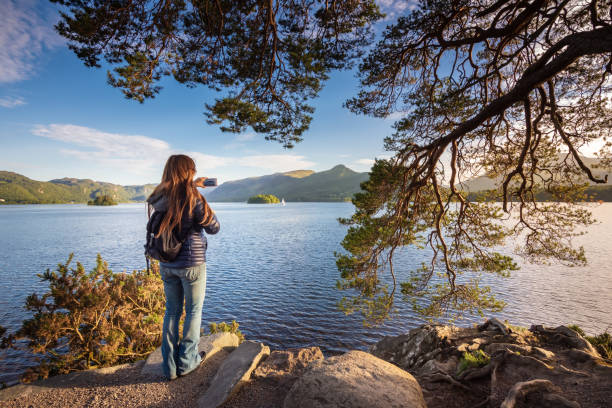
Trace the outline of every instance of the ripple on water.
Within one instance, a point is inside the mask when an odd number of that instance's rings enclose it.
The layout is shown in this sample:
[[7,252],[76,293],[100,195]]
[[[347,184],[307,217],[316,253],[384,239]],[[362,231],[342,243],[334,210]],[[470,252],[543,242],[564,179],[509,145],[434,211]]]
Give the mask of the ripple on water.
[[[404,302],[397,302],[398,315],[380,327],[372,328],[364,327],[360,316],[346,316],[336,309],[336,303],[343,294],[334,289],[338,274],[333,253],[338,250],[346,228],[337,223],[337,218],[351,215],[352,205],[347,203],[289,203],[285,206],[250,206],[245,204],[213,203],[221,223],[221,233],[209,237],[209,250],[207,254],[207,288],[202,323],[237,320],[248,338],[265,342],[274,348],[320,346],[326,354],[336,354],[353,348],[364,349],[386,335],[397,335],[423,323]],[[88,268],[94,267],[96,254],[101,253],[115,272],[143,268],[142,241],[146,217],[143,205],[122,205],[106,208],[77,205],[35,206],[0,206],[0,219],[0,270],[0,324],[14,330],[29,315],[22,307],[27,295],[47,289],[35,275],[66,260],[70,252]],[[540,323],[551,325],[577,323],[591,333],[600,332],[611,326],[612,292],[608,254],[612,252],[612,204],[605,204],[595,209],[595,215],[603,222],[591,228],[591,233],[581,238],[591,265],[585,268],[525,265],[507,280],[485,279],[508,305],[500,317],[521,325]],[[28,366],[33,364],[33,357],[13,350],[0,354],[0,381],[11,381]],[[400,252],[396,264],[399,278],[420,265],[428,252],[408,248]],[[466,325],[481,321],[480,317],[469,317],[459,323]]]

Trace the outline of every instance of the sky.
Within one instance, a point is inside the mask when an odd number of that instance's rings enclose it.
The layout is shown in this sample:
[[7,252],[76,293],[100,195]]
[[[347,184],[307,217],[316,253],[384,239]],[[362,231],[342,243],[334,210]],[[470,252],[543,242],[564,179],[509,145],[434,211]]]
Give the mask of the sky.
[[[159,182],[165,161],[170,154],[186,153],[195,159],[199,176],[217,177],[219,182],[299,169],[326,170],[341,163],[357,171],[368,171],[374,159],[390,156],[383,150],[383,139],[391,133],[393,120],[357,116],[341,106],[343,102],[357,93],[357,80],[354,72],[335,72],[313,104],[316,110],[310,129],[304,134],[304,141],[289,150],[252,132],[237,134],[225,133],[205,122],[204,105],[219,95],[203,87],[189,89],[168,78],[162,81],[163,88],[159,96],[142,104],[124,98],[120,90],[109,86],[106,81],[107,69],[88,68],[69,50],[65,41],[52,28],[59,17],[57,7],[47,1],[27,0],[0,0],[0,170],[13,171],[41,181],[65,177],[85,178],[127,185]],[[383,0],[389,19],[409,5],[404,1]]]

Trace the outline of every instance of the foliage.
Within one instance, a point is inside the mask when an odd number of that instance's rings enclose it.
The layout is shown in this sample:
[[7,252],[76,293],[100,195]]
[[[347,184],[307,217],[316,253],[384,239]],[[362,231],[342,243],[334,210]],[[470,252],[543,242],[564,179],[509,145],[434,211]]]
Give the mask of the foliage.
[[247,203],[252,204],[275,204],[280,202],[280,200],[276,196],[269,194],[259,194],[248,198]]
[[117,205],[117,202],[113,200],[113,198],[107,195],[99,195],[93,200],[88,201],[87,205],[104,206],[110,206]]
[[301,140],[304,132],[309,126],[314,108],[306,103],[317,96],[331,70],[347,68],[371,38],[369,25],[382,16],[373,0],[321,1],[317,0],[280,2],[257,0],[242,1],[214,0],[191,1],[167,0],[162,7],[157,1],[143,0],[106,2],[74,0],[51,0],[67,7],[56,27],[57,31],[69,41],[69,46],[88,67],[100,67],[102,58],[115,69],[107,75],[110,85],[123,89],[124,96],[141,102],[156,95],[162,88],[156,84],[165,76],[170,76],[189,87],[203,85],[218,91],[224,89],[229,92],[205,108],[209,123],[221,125],[223,131],[240,132],[249,127],[269,140],[276,140],[288,147]]
[[589,336],[577,325],[574,324],[566,326],[573,330],[590,342],[603,357],[607,359],[612,359],[612,336],[607,330],[603,333],[599,335],[593,336]]
[[27,339],[27,346],[32,352],[41,355],[39,366],[29,370],[23,377],[27,381],[77,370],[115,365],[142,359],[160,345],[164,305],[163,284],[158,271],[158,265],[154,264],[151,271],[139,270],[128,273],[113,273],[99,255],[94,269],[88,273],[78,261],[75,268],[70,266],[73,257],[72,253],[65,264],[59,264],[56,271],[48,270],[38,276],[49,284],[49,291],[40,296],[35,293],[27,297],[25,308],[34,313],[33,317],[24,321],[21,328],[15,333],[12,340],[23,338]]
[[214,334],[218,333],[227,332],[235,334],[239,339],[240,342],[244,342],[245,338],[243,334],[239,329],[239,324],[233,319],[230,325],[225,322],[218,323],[210,322],[209,325],[210,334]]
[[612,359],[612,335],[606,331],[606,332],[596,336],[587,336],[585,337],[598,351],[604,358],[608,359]]
[[52,180],[48,182],[35,181],[17,173],[5,171],[0,171],[0,198],[6,200],[1,204],[39,204],[62,203],[85,203],[99,195],[106,195],[113,196],[117,202],[142,201],[153,191],[154,185],[150,184],[139,186],[123,186],[86,179],[65,178]]
[[483,351],[479,349],[476,350],[471,352],[464,352],[459,362],[458,367],[458,371],[457,375],[461,374],[464,371],[469,368],[475,368],[484,366],[490,363],[490,356]]
[[278,197],[284,197],[287,201],[298,202],[306,201],[317,202],[343,201],[348,197],[352,197],[355,193],[360,191],[360,183],[368,178],[367,173],[358,173],[342,165],[337,165],[331,169],[319,172],[305,171],[296,171],[249,178],[225,183],[209,193],[206,198],[212,201],[231,201],[244,202],[251,196],[265,191]]
[[[395,132],[384,141],[393,158],[376,161],[361,193],[354,198],[355,214],[342,222],[349,227],[336,262],[342,277],[338,287],[351,290],[342,305],[347,312],[357,311],[377,323],[385,319],[393,308],[397,285],[416,310],[429,318],[497,310],[504,306],[480,282],[483,273],[506,277],[518,267],[511,257],[498,251],[512,237],[518,254],[531,262],[560,262],[571,266],[586,264],[584,249],[572,246],[572,240],[594,222],[588,207],[578,204],[590,198],[584,193],[589,183],[604,184],[608,176],[598,175],[580,155],[580,148],[595,142],[601,146],[599,166],[610,169],[612,160],[611,143],[606,142],[612,131],[612,109],[608,96],[612,90],[612,18],[609,0],[505,1],[424,1],[386,28],[377,44],[364,59],[359,70],[361,91],[345,105],[354,112],[381,118],[397,112],[403,117],[394,124]],[[428,247],[432,255],[429,261],[413,272],[394,268],[394,255],[404,246]],[[497,183],[488,196],[467,198],[463,182],[483,174]],[[546,191],[551,202],[537,203],[537,192]],[[395,281],[401,271],[402,282]]]

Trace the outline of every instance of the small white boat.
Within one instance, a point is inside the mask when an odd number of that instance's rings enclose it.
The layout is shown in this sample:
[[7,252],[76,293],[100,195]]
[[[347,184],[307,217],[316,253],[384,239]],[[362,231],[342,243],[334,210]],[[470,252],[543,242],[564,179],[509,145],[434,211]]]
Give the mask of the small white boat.
[[284,198],[282,198],[281,203],[282,206],[286,206],[284,205],[286,204]]

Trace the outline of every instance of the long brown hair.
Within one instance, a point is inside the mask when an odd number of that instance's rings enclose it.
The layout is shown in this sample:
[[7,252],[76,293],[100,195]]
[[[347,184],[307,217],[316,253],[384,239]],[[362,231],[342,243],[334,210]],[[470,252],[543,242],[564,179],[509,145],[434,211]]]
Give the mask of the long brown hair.
[[182,214],[187,207],[189,216],[191,216],[198,199],[201,200],[204,206],[204,216],[201,225],[208,225],[213,219],[213,213],[205,199],[197,189],[193,182],[196,171],[195,162],[188,156],[180,154],[170,156],[165,165],[161,182],[155,189],[150,197],[162,194],[168,199],[168,210],[160,226],[158,236],[167,230],[171,231],[177,226],[180,230]]

